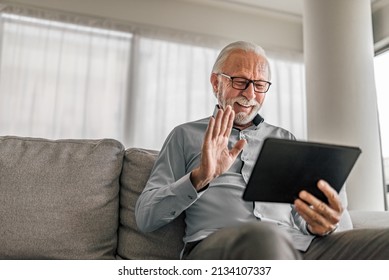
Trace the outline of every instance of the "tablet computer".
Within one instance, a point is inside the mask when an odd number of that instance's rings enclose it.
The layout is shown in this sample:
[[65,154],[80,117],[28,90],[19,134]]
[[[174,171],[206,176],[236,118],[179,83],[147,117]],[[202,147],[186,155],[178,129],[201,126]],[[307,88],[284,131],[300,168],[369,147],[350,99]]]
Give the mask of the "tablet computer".
[[357,160],[362,150],[357,147],[344,146],[329,144],[304,141],[298,141],[285,139],[267,138],[264,142],[243,195],[243,199],[247,201],[279,202],[286,203],[293,203],[301,190],[305,190],[316,196],[319,199],[327,203],[328,201],[324,194],[317,187],[317,182],[321,179],[325,180],[338,192],[340,191]]

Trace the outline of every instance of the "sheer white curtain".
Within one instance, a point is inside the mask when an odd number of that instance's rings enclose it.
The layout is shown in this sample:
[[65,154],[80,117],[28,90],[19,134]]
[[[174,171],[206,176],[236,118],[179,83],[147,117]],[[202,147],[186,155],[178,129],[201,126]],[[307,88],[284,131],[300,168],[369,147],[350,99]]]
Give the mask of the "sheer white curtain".
[[130,94],[129,108],[132,113],[129,118],[129,122],[128,142],[136,146],[148,147],[156,149],[160,148],[164,140],[172,128],[181,123],[206,117],[212,114],[216,99],[213,94],[209,80],[212,65],[217,55],[217,50],[155,39],[138,37],[135,41],[134,48],[134,77]]
[[292,132],[298,139],[303,140],[307,138],[306,123],[306,107],[304,66],[302,62],[302,56],[296,55],[289,55],[287,56],[270,53],[268,54],[272,75],[272,84],[266,97],[261,113],[267,122],[284,128]]
[[80,25],[77,19],[68,17],[66,22],[50,19],[52,15],[24,9],[12,13],[5,11],[1,15],[0,98],[0,130],[2,134],[54,138],[90,138],[109,137],[120,138],[124,120],[123,100],[127,91],[128,68],[131,43],[131,34],[94,26],[95,22],[85,25]]
[[[0,13],[0,135],[15,135],[52,138],[116,138],[127,147],[134,146],[158,150],[173,127],[184,122],[206,117],[212,113],[216,100],[212,92],[209,80],[211,69],[219,49],[208,47],[206,43],[198,44],[198,36],[191,42],[186,33],[180,40],[180,34],[166,37],[156,29],[153,33],[138,32],[140,28],[124,27],[108,20],[90,19],[72,15],[57,15],[50,12],[11,8]],[[270,58],[273,84],[267,95],[264,107],[261,112],[267,122],[289,129],[299,138],[305,138],[305,102],[303,64],[297,59],[290,59],[271,53]]]

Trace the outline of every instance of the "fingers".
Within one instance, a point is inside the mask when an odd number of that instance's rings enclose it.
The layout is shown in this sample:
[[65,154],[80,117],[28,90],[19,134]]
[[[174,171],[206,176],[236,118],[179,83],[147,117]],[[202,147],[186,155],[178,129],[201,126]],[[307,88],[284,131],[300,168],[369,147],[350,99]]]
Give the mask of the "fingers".
[[214,125],[211,131],[212,131],[212,138],[216,138],[220,136],[229,138],[233,126],[234,118],[235,114],[231,107],[232,106],[225,106],[227,107],[223,110],[224,109],[219,109],[214,120]]
[[229,138],[234,122],[235,117],[235,113],[232,109],[231,106],[228,105],[226,110],[228,110],[228,112],[225,112],[229,115],[227,116],[228,118],[226,124],[226,128],[224,132],[224,136],[228,138]]
[[221,126],[221,120],[223,117],[224,112],[223,111],[222,109],[219,109],[216,115],[214,123],[214,127],[212,133],[212,138],[214,138],[218,136],[220,132]]
[[316,186],[324,193],[328,200],[328,205],[307,192],[303,190],[300,194],[300,198],[307,202],[310,206],[326,216],[330,216],[334,212],[342,212],[343,208],[341,202],[337,193],[326,181],[320,180]]
[[201,161],[199,167],[192,171],[191,176],[192,185],[198,190],[205,186],[204,185],[222,174],[229,169],[242,149],[245,143],[245,140],[238,141],[230,151],[229,148],[229,139],[233,126],[235,114],[230,106],[227,106],[225,110],[219,109],[215,117],[210,118],[202,146],[201,155]]
[[343,208],[337,192],[325,181],[324,180],[320,180],[318,183],[318,188],[324,193],[328,200],[329,206],[333,209],[339,212],[343,212]]
[[324,234],[333,230],[339,222],[341,215],[343,211],[343,208],[337,193],[326,181],[320,180],[318,183],[318,188],[325,194],[328,199],[329,203],[328,205],[315,197],[309,193],[305,191],[300,192],[299,197],[295,202],[296,209],[299,213],[304,219],[310,227],[313,233]]
[[215,120],[212,116],[209,121],[207,129],[205,133],[204,142],[206,143],[210,142],[213,134],[215,124]]
[[340,221],[336,218],[333,217],[337,217],[337,215],[333,216],[321,213],[318,209],[308,205],[302,199],[297,199],[295,202],[295,206],[297,211],[310,227],[310,232],[321,235],[325,234],[327,232],[331,231],[334,226]]

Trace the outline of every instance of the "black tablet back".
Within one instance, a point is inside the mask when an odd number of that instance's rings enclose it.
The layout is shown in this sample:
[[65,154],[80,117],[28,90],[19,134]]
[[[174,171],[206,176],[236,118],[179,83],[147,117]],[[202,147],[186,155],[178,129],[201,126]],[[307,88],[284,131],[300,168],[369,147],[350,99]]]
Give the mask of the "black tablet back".
[[357,147],[342,146],[329,144],[282,139],[268,138],[264,143],[255,165],[247,186],[243,195],[243,199],[249,201],[257,201],[276,202],[293,203],[298,196],[299,192],[304,189],[311,193],[321,200],[327,202],[326,198],[323,194],[317,187],[318,180],[324,179],[339,193],[362,150]]

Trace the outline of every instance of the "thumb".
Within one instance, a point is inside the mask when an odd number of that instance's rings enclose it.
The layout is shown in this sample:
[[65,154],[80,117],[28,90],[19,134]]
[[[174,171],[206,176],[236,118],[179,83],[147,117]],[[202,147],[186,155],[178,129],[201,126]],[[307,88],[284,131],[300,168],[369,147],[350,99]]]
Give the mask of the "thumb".
[[245,139],[242,139],[238,141],[230,151],[231,156],[234,158],[236,158],[243,149],[246,144],[247,143]]

